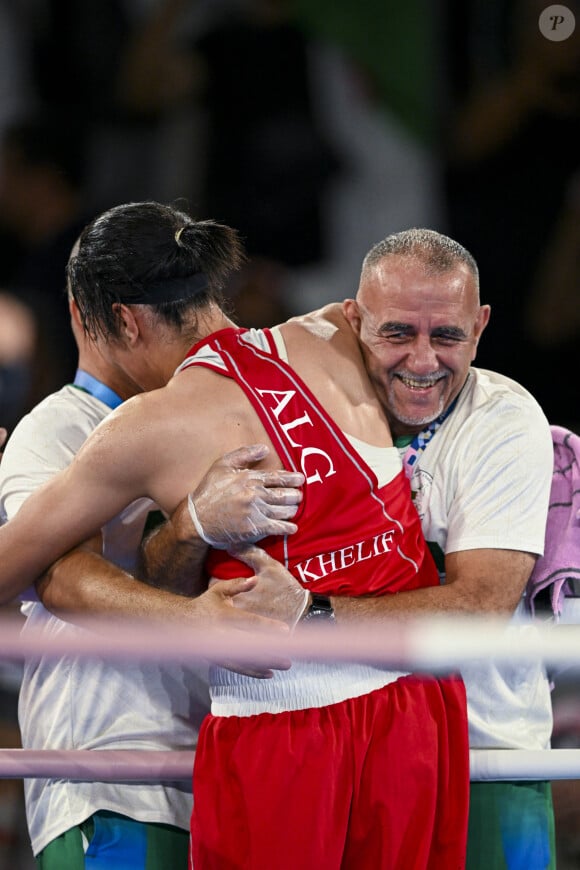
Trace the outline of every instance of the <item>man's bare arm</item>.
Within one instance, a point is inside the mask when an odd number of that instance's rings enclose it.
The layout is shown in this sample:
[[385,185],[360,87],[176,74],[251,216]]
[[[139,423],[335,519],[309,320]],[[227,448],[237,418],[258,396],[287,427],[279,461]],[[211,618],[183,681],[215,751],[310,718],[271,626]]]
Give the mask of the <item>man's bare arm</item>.
[[[521,597],[535,561],[535,556],[524,552],[509,550],[481,549],[453,553],[446,556],[446,580],[445,585],[418,589],[374,597],[330,596],[337,620],[346,624],[368,620],[375,622],[415,618],[420,616],[449,614],[511,616]],[[289,585],[291,575],[280,563],[265,554],[261,562],[263,571],[267,569],[271,578],[277,577],[279,581]],[[238,606],[260,612],[259,585],[246,600],[240,599]],[[235,556],[252,567],[256,564],[241,551]],[[293,579],[297,588],[303,588]]]
[[197,596],[207,588],[207,580],[203,566],[209,546],[204,541],[193,533],[186,498],[179,505],[170,518],[152,530],[144,540],[139,554],[136,572],[139,578],[152,586],[186,596]]
[[354,598],[332,597],[337,619],[344,622],[369,618],[375,619],[412,618],[424,615],[442,615],[449,614],[511,616],[521,597],[535,561],[535,556],[528,553],[510,550],[480,549],[448,554],[445,559],[446,579],[442,586],[423,588],[375,598]]
[[[237,598],[250,593],[258,582],[258,577],[240,578],[217,584],[195,599],[174,594],[166,590],[158,589],[140,581],[103,558],[94,541],[73,550],[57,561],[36,584],[38,595],[45,607],[65,621],[84,625],[89,617],[105,618],[108,626],[116,619],[141,619],[160,624],[165,632],[172,622],[194,629],[211,630],[223,634],[224,646],[231,647],[231,643],[237,632],[249,632],[272,635],[273,640],[286,635],[288,630],[286,623],[266,614],[261,615],[234,606]],[[243,663],[232,660],[216,662],[242,673],[257,678],[270,678],[274,669],[287,669],[291,662],[285,657],[269,651],[251,661],[245,659]],[[272,597],[274,590],[265,590],[264,599]],[[275,607],[271,604],[267,609],[268,613],[275,614]]]
[[177,595],[167,591],[151,587],[108,561],[92,549],[83,546],[73,550],[57,561],[36,584],[39,597],[47,609],[69,622],[86,620],[87,615],[139,619],[175,620],[193,626],[197,625],[206,629],[215,623],[219,627],[231,627],[235,629],[263,629],[286,632],[280,622],[234,608],[233,603],[236,596],[252,589],[257,582],[255,577],[234,580],[195,599]]
[[131,618],[168,618],[179,616],[178,608],[185,615],[184,603],[169,593],[160,592],[137,580],[127,572],[102,557],[102,535],[97,536],[61,557],[37,580],[35,586],[39,598],[47,609],[64,620],[71,622],[86,620],[87,616]]

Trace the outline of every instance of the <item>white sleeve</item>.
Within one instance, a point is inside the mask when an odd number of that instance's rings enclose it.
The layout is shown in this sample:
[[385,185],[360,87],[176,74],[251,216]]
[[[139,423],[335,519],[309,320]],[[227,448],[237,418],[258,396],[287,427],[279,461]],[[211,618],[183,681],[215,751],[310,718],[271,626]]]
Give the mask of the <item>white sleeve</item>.
[[537,405],[530,402],[503,402],[481,411],[473,413],[456,446],[456,455],[447,459],[453,465],[454,491],[448,513],[447,553],[478,548],[511,549],[539,554],[543,553],[547,513],[553,466],[553,446],[548,422]]
[[[29,495],[60,471],[68,466],[88,435],[87,426],[71,419],[60,406],[43,403],[22,419],[15,428],[6,446],[0,465],[0,511],[8,521],[16,514]],[[21,594],[21,600],[38,600],[33,588]]]
[[14,430],[8,442],[0,466],[0,502],[8,520],[16,513],[30,494],[57,473],[68,466],[88,435],[81,427],[66,425],[66,432],[58,414],[32,413],[23,418]]

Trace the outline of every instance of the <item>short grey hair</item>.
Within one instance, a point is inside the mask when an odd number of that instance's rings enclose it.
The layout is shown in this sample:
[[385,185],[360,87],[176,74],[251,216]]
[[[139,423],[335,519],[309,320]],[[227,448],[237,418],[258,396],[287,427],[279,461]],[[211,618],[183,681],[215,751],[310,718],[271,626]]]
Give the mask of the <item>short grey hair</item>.
[[445,235],[430,229],[420,228],[412,228],[407,230],[391,234],[374,245],[365,256],[362,266],[362,273],[372,268],[386,257],[390,255],[407,256],[424,263],[427,270],[435,273],[448,271],[459,263],[465,264],[473,274],[477,287],[479,287],[479,271],[475,259],[469,251],[458,242]]

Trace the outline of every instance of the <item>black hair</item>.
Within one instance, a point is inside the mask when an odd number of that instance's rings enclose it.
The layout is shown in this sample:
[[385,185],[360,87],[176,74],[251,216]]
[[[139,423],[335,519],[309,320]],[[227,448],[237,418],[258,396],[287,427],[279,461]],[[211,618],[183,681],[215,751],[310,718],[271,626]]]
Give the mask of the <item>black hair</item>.
[[79,238],[78,251],[71,257],[67,269],[68,287],[79,308],[84,328],[90,336],[119,337],[119,321],[113,307],[115,303],[142,304],[149,287],[159,288],[165,282],[176,284],[175,279],[195,279],[202,275],[205,281],[192,281],[191,293],[175,301],[161,301],[147,306],[161,319],[177,328],[182,327],[192,312],[212,303],[223,306],[222,288],[232,272],[239,268],[244,259],[242,244],[235,229],[211,220],[195,220],[186,213],[172,206],[151,201],[121,204],[103,213],[86,226]]

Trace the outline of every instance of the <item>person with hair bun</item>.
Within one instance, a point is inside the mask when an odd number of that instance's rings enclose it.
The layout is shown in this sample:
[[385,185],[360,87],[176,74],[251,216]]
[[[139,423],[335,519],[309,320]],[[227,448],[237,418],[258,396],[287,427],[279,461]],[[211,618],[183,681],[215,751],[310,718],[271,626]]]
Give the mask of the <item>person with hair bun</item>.
[[[205,664],[110,662],[71,656],[46,656],[26,659],[20,688],[19,721],[23,747],[28,750],[119,749],[181,750],[195,748],[199,727],[210,706]],[[232,607],[233,598],[252,589],[255,577],[216,586],[192,599],[140,582],[128,572],[138,571],[140,539],[161,517],[150,499],[138,499],[104,525],[93,539],[69,551],[21,596],[24,634],[75,640],[87,629],[78,623],[79,610],[169,621],[176,620],[193,631],[210,623],[227,637],[241,630],[286,631],[285,624]],[[87,865],[158,869],[187,866],[192,795],[191,784],[167,781],[137,783],[76,781],[72,778],[39,776],[25,780],[25,805],[31,844],[39,870],[82,870]],[[83,329],[79,308],[69,283],[70,324],[78,349],[78,367],[73,381],[47,397],[21,419],[11,435],[0,471],[0,512],[14,518],[31,493],[69,464],[87,436],[110,411],[150,384],[145,370],[138,383],[124,371],[125,360],[146,365],[149,348],[137,343],[128,349],[119,364],[110,357],[111,342],[119,343],[115,319],[107,320],[111,304],[98,298],[105,295],[104,271],[118,288],[130,280],[119,249],[112,251],[106,267],[90,277],[83,265],[83,241],[71,250],[71,272],[77,256],[78,292],[91,325],[91,336]],[[290,530],[283,517],[293,515],[296,506],[270,505],[277,488],[303,479],[280,471],[266,477],[253,470],[254,453],[244,450],[232,452],[212,468],[195,493],[197,508],[206,527],[214,511],[222,522],[225,512],[215,497],[216,478],[228,494],[229,532],[241,531],[251,516],[254,534]],[[216,254],[205,260],[216,284],[228,273],[226,250],[232,234],[216,225],[198,226],[198,235],[209,250],[216,241]],[[164,216],[178,223],[189,219],[169,209],[145,206],[130,215],[136,228]],[[176,514],[172,523],[157,527],[156,547],[180,525]],[[288,586],[282,582],[274,589],[276,601]],[[99,228],[87,246],[98,245]],[[129,246],[130,238],[124,235],[118,241]],[[177,243],[185,226],[174,232]],[[242,516],[232,527],[235,512]]]

